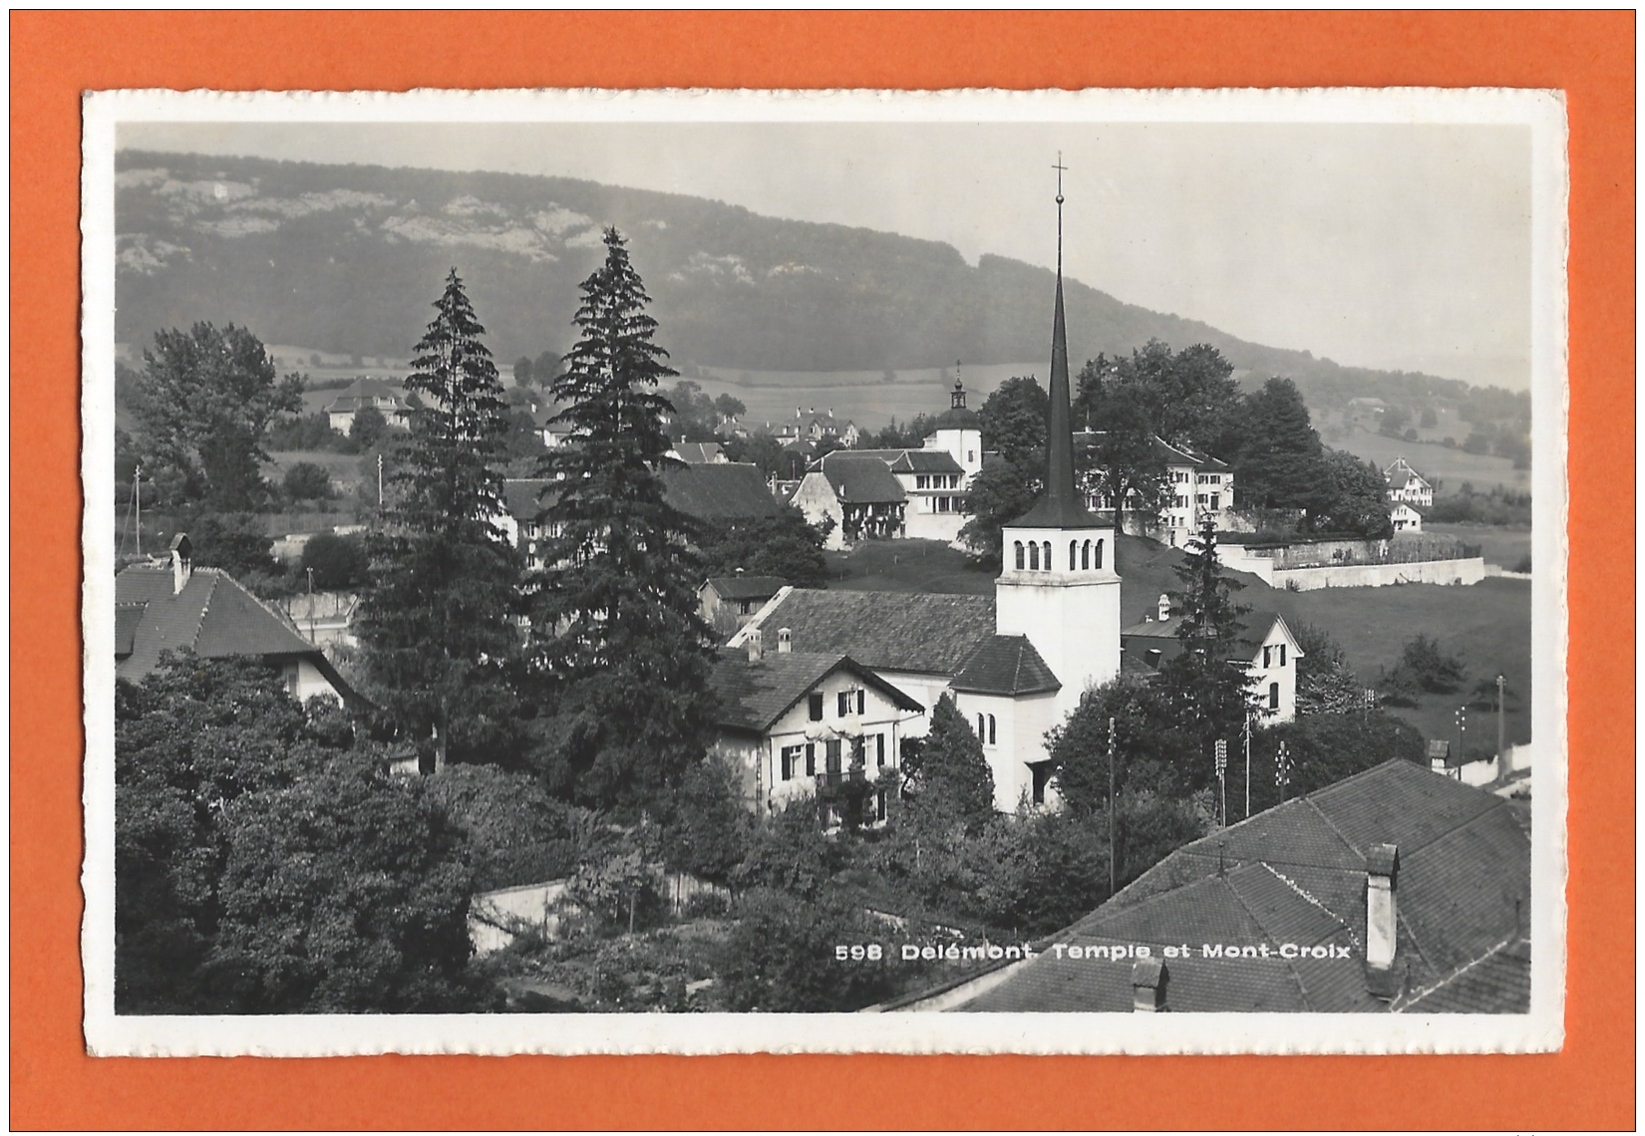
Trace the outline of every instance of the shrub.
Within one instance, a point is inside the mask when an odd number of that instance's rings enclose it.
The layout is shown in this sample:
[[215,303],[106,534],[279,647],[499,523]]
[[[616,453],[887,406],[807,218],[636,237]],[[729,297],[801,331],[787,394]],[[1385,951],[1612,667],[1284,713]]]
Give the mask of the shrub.
[[329,499],[332,495],[331,475],[323,466],[309,462],[297,462],[287,469],[283,479],[283,489],[289,500],[296,501]]
[[345,590],[361,587],[369,583],[369,559],[363,543],[359,538],[331,533],[319,533],[310,538],[304,546],[299,567],[305,572],[312,569],[314,587],[323,590]]
[[[755,889],[736,904],[737,921],[722,950],[719,970],[728,1008],[734,1011],[796,1012],[848,1012],[860,1009],[894,992],[892,949],[883,943],[884,926],[836,899],[808,903],[769,889]],[[881,943],[881,959],[838,960],[835,947]]]
[[1399,665],[1422,690],[1435,693],[1449,693],[1458,689],[1464,677],[1466,668],[1459,657],[1443,652],[1436,641],[1420,633],[1405,645]]

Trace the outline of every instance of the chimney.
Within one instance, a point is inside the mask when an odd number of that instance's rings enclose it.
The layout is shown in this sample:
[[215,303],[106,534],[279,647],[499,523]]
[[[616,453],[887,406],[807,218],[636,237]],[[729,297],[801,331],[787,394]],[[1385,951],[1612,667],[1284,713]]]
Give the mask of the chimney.
[[190,578],[192,571],[192,544],[186,533],[179,532],[170,543],[171,562],[173,575],[174,595],[180,594]]
[[1166,621],[1170,618],[1172,606],[1170,596],[1162,593],[1159,599],[1157,616],[1158,620],[1162,622]]
[[778,630],[778,645],[777,649],[779,654],[792,653],[792,634],[790,628],[785,627]]
[[1167,1011],[1167,990],[1169,979],[1168,969],[1162,960],[1150,957],[1137,960],[1132,969],[1133,1012],[1154,1013]]
[[742,567],[738,567],[734,569],[734,576],[739,577],[743,576],[745,571]]
[[763,660],[763,637],[760,628],[749,628],[746,633],[745,642],[746,642],[748,662],[755,665]]
[[1374,969],[1387,971],[1393,964],[1397,946],[1397,877],[1399,865],[1398,848],[1393,844],[1384,843],[1373,845],[1367,852],[1367,891],[1366,964]]

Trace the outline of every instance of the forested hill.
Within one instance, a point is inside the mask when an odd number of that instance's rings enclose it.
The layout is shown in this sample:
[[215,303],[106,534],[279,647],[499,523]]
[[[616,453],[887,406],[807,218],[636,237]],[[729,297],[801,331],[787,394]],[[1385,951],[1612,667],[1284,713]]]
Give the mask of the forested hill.
[[[578,287],[600,258],[600,227],[613,223],[626,235],[663,329],[660,339],[678,361],[746,370],[831,371],[1015,362],[1044,356],[1053,279],[1048,270],[989,255],[973,268],[949,245],[857,228],[775,219],[710,200],[560,178],[313,164],[127,151],[117,158],[118,338],[144,344],[156,329],[202,321],[245,323],[263,340],[326,351],[403,358],[422,332],[446,271],[460,269],[500,361],[568,347]],[[1077,360],[1125,351],[1158,337],[1176,347],[1210,342],[1243,372],[1290,375],[1319,403],[1411,385],[1439,393],[1441,380],[1343,368],[1307,354],[1246,343],[1199,322],[1147,311],[1070,280],[1066,292],[1072,353]]]

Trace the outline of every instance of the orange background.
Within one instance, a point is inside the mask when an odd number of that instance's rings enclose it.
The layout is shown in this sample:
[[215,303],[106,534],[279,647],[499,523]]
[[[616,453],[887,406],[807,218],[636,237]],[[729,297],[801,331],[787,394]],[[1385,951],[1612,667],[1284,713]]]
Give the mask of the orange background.
[[[18,1128],[841,1127],[1627,1127],[1633,1123],[1634,1016],[1633,613],[1633,533],[1634,13],[1074,14],[97,14],[27,13],[11,15],[12,466],[11,1123]],[[80,835],[77,428],[79,91],[123,87],[286,89],[579,86],[762,87],[1498,85],[1565,89],[1571,123],[1571,535],[1569,1005],[1564,1053],[1521,1057],[1079,1058],[990,1057],[432,1058],[93,1060],[82,1055],[78,948]]]

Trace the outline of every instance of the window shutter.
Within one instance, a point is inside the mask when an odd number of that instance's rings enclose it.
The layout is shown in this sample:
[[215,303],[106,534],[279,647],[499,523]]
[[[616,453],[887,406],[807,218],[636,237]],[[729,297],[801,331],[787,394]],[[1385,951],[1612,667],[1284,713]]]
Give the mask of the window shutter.
[[805,770],[808,777],[815,776],[815,743],[807,743],[805,747]]
[[866,694],[865,690],[857,690],[857,712],[860,716],[866,712]]

